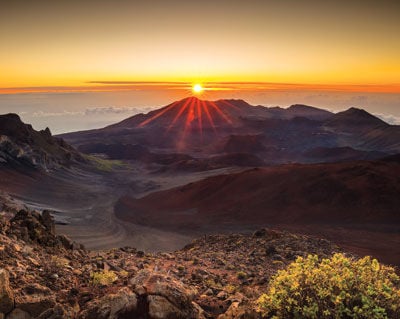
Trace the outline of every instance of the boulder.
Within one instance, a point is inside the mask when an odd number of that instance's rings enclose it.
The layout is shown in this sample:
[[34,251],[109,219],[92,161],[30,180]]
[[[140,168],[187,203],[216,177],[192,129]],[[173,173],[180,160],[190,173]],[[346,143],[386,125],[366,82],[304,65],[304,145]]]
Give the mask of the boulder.
[[253,237],[264,237],[270,240],[276,239],[282,237],[283,233],[279,231],[267,228],[263,228],[258,230],[253,233]]
[[69,313],[68,315],[64,308],[64,307],[59,304],[58,304],[53,308],[49,309],[44,312],[39,316],[35,319],[61,319],[70,318]]
[[62,247],[69,250],[73,248],[73,241],[65,235],[58,235],[57,238],[58,244]]
[[6,319],[32,319],[32,316],[31,316],[26,312],[20,309],[17,308],[12,311],[12,312],[7,315]]
[[0,313],[7,313],[11,311],[13,309],[14,305],[14,296],[13,292],[10,287],[9,282],[9,277],[8,272],[4,269],[0,269]]
[[143,309],[148,309],[148,314],[150,318],[161,319],[173,318],[192,319],[204,318],[201,309],[198,305],[194,305],[193,300],[197,292],[194,290],[182,284],[181,282],[161,273],[153,273],[146,270],[141,270],[130,282],[134,291],[138,296],[141,301],[140,304],[145,303],[147,307],[139,307]]
[[149,295],[147,298],[149,310],[148,311],[149,316],[153,319],[167,319],[171,318],[180,319],[185,319],[187,318],[184,312],[179,309],[169,301],[169,300],[162,296],[153,295]]
[[28,313],[33,317],[37,317],[47,310],[52,308],[56,305],[55,298],[49,288],[42,286],[38,284],[33,284],[27,286],[23,288],[23,294],[15,298],[15,306],[20,309]]
[[138,303],[137,296],[131,291],[125,287],[120,290],[115,294],[109,294],[98,300],[94,301],[89,305],[88,309],[81,313],[79,318],[84,319],[115,319],[132,318],[136,318],[137,312],[137,307]]
[[51,295],[52,292],[51,291],[48,287],[43,286],[37,283],[32,283],[34,284],[29,284],[24,287],[23,290],[24,293],[30,295],[38,294],[45,295]]
[[50,233],[50,234],[55,235],[55,225],[54,218],[49,210],[43,210],[41,217],[42,217],[42,223]]

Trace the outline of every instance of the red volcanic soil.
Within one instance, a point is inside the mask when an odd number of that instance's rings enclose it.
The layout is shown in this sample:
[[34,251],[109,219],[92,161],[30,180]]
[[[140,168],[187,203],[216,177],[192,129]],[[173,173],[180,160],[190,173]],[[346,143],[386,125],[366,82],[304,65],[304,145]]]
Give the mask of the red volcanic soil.
[[[239,173],[212,177],[180,187],[151,194],[139,199],[126,196],[120,199],[115,206],[117,218],[137,224],[182,232],[193,231],[205,232],[226,229],[242,229],[264,225],[292,225],[298,232],[303,229],[307,233],[323,234],[326,228],[333,229],[339,227],[343,230],[339,242],[351,248],[353,239],[351,229],[357,228],[358,232],[353,233],[358,239],[354,239],[360,249],[352,249],[363,255],[369,248],[369,240],[376,256],[384,245],[400,244],[400,216],[399,212],[400,202],[400,161],[387,161],[361,162],[302,165],[296,164],[249,170]],[[392,245],[385,249],[391,255],[390,262],[400,264],[400,253]],[[380,236],[390,228],[391,233],[383,241],[384,236]],[[376,236],[367,237],[371,230],[376,232]],[[326,232],[334,240],[335,232]],[[373,238],[382,239],[382,243],[376,243]]]
[[305,165],[285,165],[267,168],[258,168],[235,174],[217,176],[166,191],[157,192],[140,199],[125,197],[121,199],[117,205],[117,213],[120,218],[142,224],[150,224],[165,227],[178,227],[182,223],[195,221],[199,225],[219,223],[286,223],[387,223],[400,222],[398,211],[400,204],[400,164],[395,162],[375,161],[377,162],[361,162]]

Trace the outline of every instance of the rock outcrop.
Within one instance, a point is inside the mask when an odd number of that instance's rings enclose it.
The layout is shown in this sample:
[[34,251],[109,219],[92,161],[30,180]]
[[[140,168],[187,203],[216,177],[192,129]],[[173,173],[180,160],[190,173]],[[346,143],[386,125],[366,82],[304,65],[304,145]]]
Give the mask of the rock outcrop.
[[139,300],[143,303],[143,307],[148,311],[148,317],[156,319],[166,319],[170,318],[183,319],[193,319],[204,318],[198,306],[193,301],[197,293],[195,289],[185,286],[182,282],[160,273],[153,273],[147,270],[141,270],[130,282]]
[[6,165],[38,168],[46,170],[56,168],[62,166],[68,166],[74,162],[84,162],[84,158],[74,148],[69,145],[62,139],[53,137],[49,129],[38,131],[34,130],[31,125],[22,122],[18,115],[13,114],[0,115],[0,164]]
[[98,300],[93,301],[88,305],[88,309],[84,311],[80,314],[80,318],[85,319],[113,319],[132,318],[139,317],[138,300],[137,295],[132,292],[129,288],[125,287],[114,294],[110,294],[105,296]]
[[28,211],[26,208],[17,212],[9,221],[3,222],[1,228],[5,234],[13,238],[16,238],[28,243],[35,243],[47,247],[63,247],[67,249],[71,249],[78,246],[81,250],[85,247],[75,243],[65,236],[55,234],[55,226],[53,217],[48,210],[45,210],[41,213],[34,211]]
[[10,287],[9,281],[9,277],[8,272],[4,269],[0,269],[0,313],[7,313],[9,312],[13,309],[14,305],[14,296],[13,292]]

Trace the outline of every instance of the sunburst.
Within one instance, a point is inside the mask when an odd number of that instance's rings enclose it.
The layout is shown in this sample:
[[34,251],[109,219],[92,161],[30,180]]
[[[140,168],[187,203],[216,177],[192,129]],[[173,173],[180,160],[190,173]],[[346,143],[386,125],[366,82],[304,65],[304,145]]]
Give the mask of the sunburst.
[[[167,133],[174,128],[178,128],[180,131],[180,137],[176,144],[181,148],[185,143],[185,140],[189,130],[194,125],[199,133],[202,141],[205,126],[211,128],[215,135],[217,133],[218,127],[216,123],[221,120],[229,125],[233,125],[234,122],[227,111],[230,108],[238,109],[236,106],[227,101],[222,100],[218,103],[211,101],[200,100],[198,97],[193,96],[183,100],[177,101],[160,110],[160,111],[140,123],[137,127],[143,127],[149,124],[164,115],[170,117],[171,121],[165,128]],[[220,106],[224,104],[224,108]],[[184,121],[180,121],[181,118]]]

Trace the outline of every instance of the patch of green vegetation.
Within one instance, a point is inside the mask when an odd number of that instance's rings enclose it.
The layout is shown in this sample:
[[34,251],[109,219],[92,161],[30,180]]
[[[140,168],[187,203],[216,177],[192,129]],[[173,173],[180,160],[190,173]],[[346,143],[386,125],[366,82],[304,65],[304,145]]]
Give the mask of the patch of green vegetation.
[[298,257],[296,261],[289,265],[287,269],[281,270],[272,278],[267,292],[258,299],[258,306],[263,315],[268,318],[298,318],[323,319],[340,318],[373,319],[400,318],[400,278],[392,267],[379,264],[377,260],[368,256],[358,260],[348,258],[342,254],[335,254],[332,258],[320,260],[317,255],[310,255],[306,258]]
[[115,169],[119,169],[126,168],[129,166],[126,162],[119,160],[110,160],[91,155],[84,155],[85,159],[89,161],[99,170],[109,172]]

